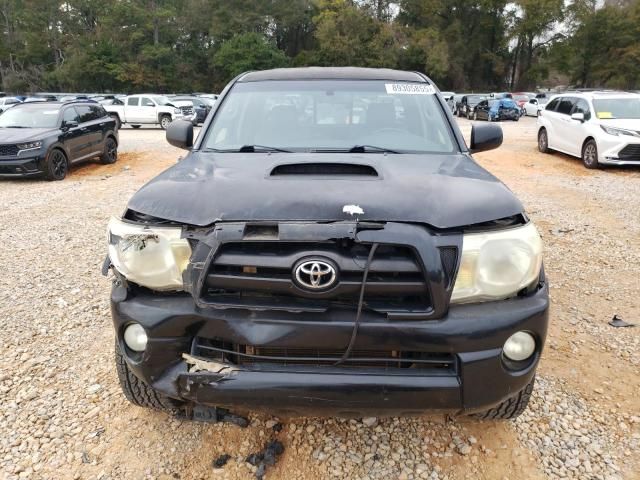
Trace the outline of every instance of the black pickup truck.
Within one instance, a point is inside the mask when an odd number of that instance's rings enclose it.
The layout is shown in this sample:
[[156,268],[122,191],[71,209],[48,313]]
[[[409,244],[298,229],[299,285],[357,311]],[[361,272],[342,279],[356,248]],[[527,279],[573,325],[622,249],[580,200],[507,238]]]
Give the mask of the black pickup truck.
[[112,305],[117,369],[124,394],[137,405],[184,412],[265,410],[278,415],[333,415],[338,416],[405,415],[436,411],[501,419],[517,417],[527,406],[547,331],[549,297],[542,266],[542,245],[538,232],[511,191],[472,159],[471,153],[499,147],[503,131],[495,124],[474,125],[468,148],[446,104],[433,83],[423,74],[382,69],[340,68],[300,68],[245,73],[232,80],[220,96],[194,144],[192,124],[175,120],[165,133],[170,144],[189,150],[188,156],[141,188],[131,199],[122,217],[110,220],[108,252],[104,272],[113,271]]

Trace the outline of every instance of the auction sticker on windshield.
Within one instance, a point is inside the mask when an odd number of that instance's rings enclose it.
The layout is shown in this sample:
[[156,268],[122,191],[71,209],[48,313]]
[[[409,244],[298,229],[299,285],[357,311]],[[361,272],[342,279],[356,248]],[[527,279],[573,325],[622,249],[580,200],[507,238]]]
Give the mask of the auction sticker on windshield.
[[394,83],[392,84],[385,84],[386,92],[388,94],[405,94],[422,95],[435,94],[435,90],[433,86],[429,84],[405,83]]

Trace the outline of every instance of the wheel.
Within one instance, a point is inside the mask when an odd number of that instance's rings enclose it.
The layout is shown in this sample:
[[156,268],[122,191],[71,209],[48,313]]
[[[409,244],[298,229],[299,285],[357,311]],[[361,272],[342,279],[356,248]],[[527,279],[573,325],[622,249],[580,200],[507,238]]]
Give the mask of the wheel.
[[492,120],[492,116],[489,114],[487,118],[488,123],[489,122],[490,122],[494,121]]
[[548,138],[548,136],[545,128],[541,128],[538,133],[538,148],[541,153],[549,153]]
[[480,419],[487,420],[506,420],[515,419],[524,412],[529,402],[534,386],[535,376],[528,385],[514,396],[504,401],[495,407],[483,412],[475,414],[473,416]]
[[142,126],[140,125],[131,125],[131,127],[135,129],[138,129]]
[[594,140],[588,140],[584,145],[582,151],[582,160],[586,168],[593,169],[599,168],[600,166],[598,159],[597,145]]
[[165,130],[169,125],[171,122],[171,117],[168,115],[162,115],[160,119],[160,127]]
[[519,121],[520,117],[521,116],[517,116],[514,118],[514,121],[517,121],[515,122]]
[[59,181],[64,179],[67,175],[69,166],[67,158],[64,152],[58,149],[54,149],[49,154],[46,164],[46,170],[45,175],[48,180],[53,181]]
[[103,154],[101,155],[100,160],[102,164],[114,164],[117,160],[117,143],[113,137],[108,137],[105,141],[105,145]]
[[170,398],[158,392],[134,375],[129,368],[123,356],[117,341],[115,343],[115,360],[117,373],[120,386],[127,400],[135,405],[148,408],[160,410],[173,414],[179,413],[183,403]]
[[541,110],[537,110],[536,115],[536,117],[540,117],[541,115]]
[[477,121],[477,112],[474,112],[473,115],[473,120],[476,121]]
[[109,116],[115,121],[115,129],[117,130],[121,128],[121,122],[119,118],[119,116],[114,114]]

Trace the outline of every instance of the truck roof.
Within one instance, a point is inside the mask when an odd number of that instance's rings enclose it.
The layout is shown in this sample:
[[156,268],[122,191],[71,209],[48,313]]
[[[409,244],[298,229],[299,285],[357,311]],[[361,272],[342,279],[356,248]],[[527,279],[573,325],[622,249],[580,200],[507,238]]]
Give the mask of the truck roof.
[[384,80],[418,82],[425,82],[425,77],[416,72],[412,72],[389,69],[366,68],[352,67],[306,67],[302,68],[283,68],[260,71],[247,72],[236,81],[241,82],[251,82],[275,80],[316,80],[320,79],[331,80]]

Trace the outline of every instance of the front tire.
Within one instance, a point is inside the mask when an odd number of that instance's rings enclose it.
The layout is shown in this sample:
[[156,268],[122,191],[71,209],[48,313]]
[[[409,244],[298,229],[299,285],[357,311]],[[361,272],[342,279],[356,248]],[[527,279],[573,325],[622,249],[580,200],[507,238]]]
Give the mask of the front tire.
[[548,136],[547,132],[545,128],[543,128],[539,130],[538,135],[538,148],[541,153],[549,153],[550,149],[549,150]]
[[179,413],[183,403],[172,399],[158,392],[134,375],[129,368],[120,349],[119,342],[115,341],[115,361],[118,378],[121,389],[128,401],[138,406],[164,411],[173,414]]
[[60,181],[64,179],[68,173],[69,165],[68,160],[64,152],[58,149],[54,149],[49,154],[46,163],[46,169],[45,176],[47,180],[54,181]]
[[522,414],[528,405],[534,387],[535,375],[529,384],[528,384],[514,396],[504,401],[495,407],[483,412],[475,414],[472,416],[484,420],[511,420],[516,418]]
[[171,116],[167,115],[162,115],[160,119],[160,127],[164,130],[166,130],[171,122]]
[[598,152],[596,142],[593,140],[588,140],[584,145],[582,151],[582,160],[586,168],[592,169],[596,169],[600,167],[598,159]]
[[104,151],[100,158],[101,164],[114,164],[117,160],[117,143],[113,137],[108,137],[105,141]]

